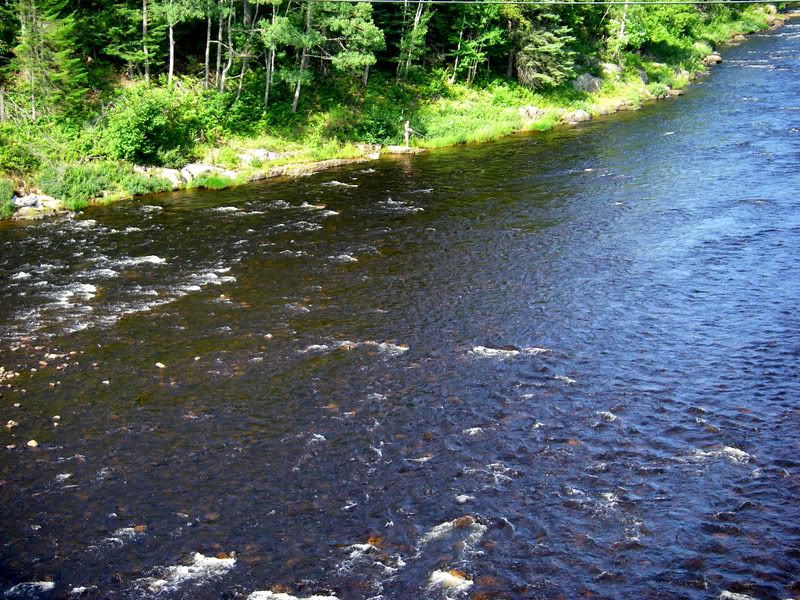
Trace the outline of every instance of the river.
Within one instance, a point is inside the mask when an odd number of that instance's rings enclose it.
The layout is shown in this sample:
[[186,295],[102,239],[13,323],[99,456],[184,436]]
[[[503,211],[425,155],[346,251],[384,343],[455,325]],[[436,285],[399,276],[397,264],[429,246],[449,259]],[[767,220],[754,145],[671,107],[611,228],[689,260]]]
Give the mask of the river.
[[302,179],[252,185],[219,192],[179,192],[89,209],[74,219],[1,226],[0,364],[2,424],[0,465],[0,592],[11,598],[248,598],[334,596],[340,599],[729,598],[783,599],[800,595],[800,92],[800,24],[791,24],[724,52],[725,62],[681,97],[577,127],[342,168]]

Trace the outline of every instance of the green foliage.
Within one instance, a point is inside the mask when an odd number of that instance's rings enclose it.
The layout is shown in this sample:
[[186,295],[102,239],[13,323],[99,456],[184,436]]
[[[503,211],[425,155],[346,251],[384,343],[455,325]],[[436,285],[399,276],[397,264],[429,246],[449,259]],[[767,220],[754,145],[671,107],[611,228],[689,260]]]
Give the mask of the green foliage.
[[14,190],[14,184],[9,180],[4,178],[0,178],[0,219],[7,219],[12,215],[15,209],[14,205],[12,201],[12,197]]
[[575,40],[568,27],[559,24],[555,16],[547,14],[541,15],[520,34],[520,47],[516,55],[517,75],[520,82],[534,89],[559,86],[574,76],[573,64],[574,66],[575,53],[570,46]]
[[23,174],[31,171],[38,166],[38,158],[31,153],[31,145],[24,137],[20,135],[21,131],[15,130],[10,124],[0,124],[0,172],[5,172],[19,174]]
[[191,181],[190,186],[192,188],[208,189],[217,190],[228,188],[234,185],[235,181],[227,177],[210,173],[203,173]]
[[666,84],[659,82],[655,82],[648,84],[647,89],[650,95],[651,95],[655,98],[665,98],[669,96],[670,92],[670,88]]
[[215,159],[215,164],[222,166],[230,170],[236,169],[240,165],[240,160],[235,150],[229,147],[225,147],[220,150]]
[[149,178],[144,175],[134,172],[130,166],[123,163],[103,161],[78,164],[61,164],[48,167],[39,175],[38,184],[43,192],[61,200],[69,210],[78,210],[87,206],[90,201],[110,197],[147,194],[171,189],[171,184],[162,178]]
[[231,121],[225,115],[227,99],[216,92],[203,92],[190,86],[183,89],[137,85],[126,90],[117,100],[107,117],[105,132],[105,150],[111,158],[120,159],[142,164],[176,167],[182,166],[191,161],[196,142],[212,140],[220,134]]

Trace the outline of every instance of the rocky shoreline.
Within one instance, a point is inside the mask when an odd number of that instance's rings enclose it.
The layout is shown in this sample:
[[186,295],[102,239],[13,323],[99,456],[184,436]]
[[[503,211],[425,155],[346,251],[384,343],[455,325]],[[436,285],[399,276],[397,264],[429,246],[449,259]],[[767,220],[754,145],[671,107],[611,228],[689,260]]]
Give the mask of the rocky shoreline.
[[[388,155],[418,154],[428,149],[414,146],[382,146],[375,144],[357,144],[359,156],[304,162],[290,162],[294,152],[278,153],[265,148],[249,149],[238,155],[240,166],[235,169],[227,169],[213,164],[191,163],[180,169],[134,166],[133,171],[147,177],[157,177],[169,183],[173,191],[190,188],[204,188],[202,184],[197,184],[199,177],[219,177],[223,183],[218,189],[280,177],[300,177],[341,166],[372,161]],[[550,119],[554,126],[574,126],[591,120],[596,116],[641,108],[641,100],[657,100],[683,95],[684,89],[668,87],[663,95],[655,96],[646,89],[647,75],[641,70],[642,86],[639,101],[622,98],[598,98],[586,110],[546,109],[533,106],[522,106],[518,108],[523,125],[516,133],[533,130],[538,122]],[[32,193],[11,199],[16,209],[10,219],[17,220],[34,220],[72,213],[58,199],[42,194]],[[599,91],[605,79],[614,77],[621,71],[618,65],[607,63],[600,66],[604,77],[596,77],[585,72],[572,82],[574,90],[590,93]],[[724,61],[721,54],[715,50],[702,60],[705,69],[692,73],[685,72],[686,79],[690,81],[707,72],[709,68]],[[770,30],[778,29],[789,19],[800,16],[800,12],[776,13],[769,15],[768,25]],[[726,45],[735,46],[746,40],[745,34],[735,34]],[[267,166],[271,162],[282,162],[274,166]],[[109,201],[109,198],[100,198],[95,201]],[[122,196],[112,200],[121,200],[129,197]],[[266,167],[251,167],[255,163]]]

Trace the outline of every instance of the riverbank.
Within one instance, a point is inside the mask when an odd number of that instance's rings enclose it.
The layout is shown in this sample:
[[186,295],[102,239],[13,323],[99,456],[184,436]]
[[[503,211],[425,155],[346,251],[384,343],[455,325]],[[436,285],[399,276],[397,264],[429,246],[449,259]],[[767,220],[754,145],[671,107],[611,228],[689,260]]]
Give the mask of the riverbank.
[[[50,165],[26,176],[0,181],[0,218],[35,219],[79,210],[93,203],[106,203],[151,193],[191,188],[220,189],[269,178],[301,176],[350,163],[375,160],[386,154],[406,154],[455,145],[485,142],[525,131],[546,131],[557,126],[573,126],[601,115],[640,108],[644,103],[677,96],[696,78],[723,59],[707,40],[717,40],[717,45],[741,43],[747,33],[781,26],[792,14],[779,14],[771,7],[753,7],[736,19],[710,27],[692,47],[691,55],[658,61],[647,59],[637,54],[623,53],[614,60],[590,62],[589,69],[564,87],[538,92],[502,79],[480,87],[440,81],[431,89],[407,86],[401,91],[407,97],[404,116],[412,123],[415,132],[410,147],[401,146],[398,138],[389,144],[342,141],[354,137],[363,124],[343,109],[309,117],[309,122],[321,117],[325,122],[309,136],[271,135],[235,136],[200,145],[196,152],[197,159],[178,168],[141,166],[130,163],[105,160],[86,160]],[[393,102],[392,90],[373,99],[378,106]]]

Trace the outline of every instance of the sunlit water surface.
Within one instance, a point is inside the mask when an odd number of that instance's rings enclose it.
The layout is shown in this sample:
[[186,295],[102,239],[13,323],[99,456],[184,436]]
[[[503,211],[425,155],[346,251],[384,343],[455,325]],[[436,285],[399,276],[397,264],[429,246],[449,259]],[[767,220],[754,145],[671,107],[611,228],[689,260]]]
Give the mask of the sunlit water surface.
[[800,312],[800,25],[794,24],[725,52],[726,61],[681,98],[576,128],[359,165],[306,178],[211,193],[182,192],[91,209],[73,219],[1,227],[0,365],[22,374],[3,382],[0,419],[19,424],[0,433],[0,593],[11,598],[245,598],[258,590],[354,599],[715,598],[727,592],[780,600],[800,594]]

